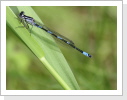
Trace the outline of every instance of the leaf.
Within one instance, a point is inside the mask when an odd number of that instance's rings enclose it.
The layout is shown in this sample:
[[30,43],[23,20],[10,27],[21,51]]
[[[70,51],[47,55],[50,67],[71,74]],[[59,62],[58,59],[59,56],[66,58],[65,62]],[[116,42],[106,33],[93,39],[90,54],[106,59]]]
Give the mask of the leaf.
[[[36,27],[33,27],[31,31],[31,36],[29,30],[28,28],[28,30],[25,28],[18,28],[16,27],[23,26],[23,24],[21,24],[17,18],[18,18],[18,14],[22,11],[24,11],[26,15],[31,16],[37,20],[38,21],[42,23],[42,21],[40,19],[31,7],[25,6],[20,6],[16,7],[7,7],[6,11],[7,15],[7,19],[6,17],[7,23],[18,37],[25,43],[28,47],[38,58],[45,66],[49,71],[62,86],[64,89],[69,90],[75,90],[79,89],[79,87],[73,74],[69,66],[60,50],[57,45],[53,38],[52,39],[51,35],[40,29]],[[31,28],[33,26],[30,26],[30,30]]]

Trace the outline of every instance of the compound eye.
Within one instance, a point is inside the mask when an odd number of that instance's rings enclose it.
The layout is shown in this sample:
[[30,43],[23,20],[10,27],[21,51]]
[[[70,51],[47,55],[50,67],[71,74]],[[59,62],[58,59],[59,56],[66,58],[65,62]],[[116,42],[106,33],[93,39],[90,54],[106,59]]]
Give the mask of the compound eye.
[[24,16],[24,11],[21,11],[19,15],[20,16]]
[[22,14],[24,14],[24,11],[21,11]]

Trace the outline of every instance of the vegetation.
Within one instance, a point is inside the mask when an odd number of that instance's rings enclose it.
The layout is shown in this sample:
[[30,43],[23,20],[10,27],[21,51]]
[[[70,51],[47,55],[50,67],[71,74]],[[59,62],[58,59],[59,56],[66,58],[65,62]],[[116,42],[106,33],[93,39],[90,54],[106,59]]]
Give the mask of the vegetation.
[[[97,90],[117,90],[117,7],[113,6],[97,6],[93,7],[79,6],[65,6],[61,7],[57,6],[42,6],[37,7],[35,6],[31,8],[35,11],[39,17],[38,21],[41,20],[45,25],[61,34],[70,39],[74,42],[76,46],[92,55],[92,58],[88,58],[72,48],[64,44],[57,40],[56,39],[56,43],[53,38],[45,32],[35,27],[32,28],[33,31],[30,36],[29,30],[27,30],[24,28],[18,28],[13,29],[7,22],[7,39],[6,43],[7,53],[6,57],[7,63],[7,90],[61,90],[66,89]],[[48,69],[47,65],[38,58],[42,57],[46,58],[47,62],[51,64],[52,67],[59,75],[69,87],[68,88],[64,85],[60,81],[52,72],[50,68]],[[32,49],[28,46],[33,44],[38,49]],[[14,20],[21,26],[23,25],[14,17]],[[25,8],[24,10],[26,15],[31,14]],[[12,11],[16,12],[15,8],[11,7]],[[26,41],[20,37],[26,37]],[[17,30],[22,31],[15,34]],[[39,41],[35,36],[38,35]],[[35,41],[35,40],[37,40],[37,46]],[[36,50],[38,51],[36,55]],[[31,16],[35,18],[37,17]],[[30,43],[29,45],[26,43]]]

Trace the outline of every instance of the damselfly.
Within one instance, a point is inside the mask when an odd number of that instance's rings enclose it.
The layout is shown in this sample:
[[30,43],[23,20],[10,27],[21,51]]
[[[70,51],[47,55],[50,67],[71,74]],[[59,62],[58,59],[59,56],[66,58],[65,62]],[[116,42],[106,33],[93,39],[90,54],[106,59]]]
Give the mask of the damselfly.
[[91,58],[92,56],[86,52],[83,51],[75,46],[73,42],[67,38],[54,31],[53,31],[44,25],[41,24],[34,19],[34,18],[24,15],[24,11],[21,11],[19,15],[19,18],[22,20],[20,21],[24,23],[24,22],[28,25],[24,27],[30,28],[29,27],[28,24],[32,25],[32,27],[35,26],[45,31],[50,34],[56,38],[57,38],[65,43],[69,45],[73,48],[75,49],[84,55]]

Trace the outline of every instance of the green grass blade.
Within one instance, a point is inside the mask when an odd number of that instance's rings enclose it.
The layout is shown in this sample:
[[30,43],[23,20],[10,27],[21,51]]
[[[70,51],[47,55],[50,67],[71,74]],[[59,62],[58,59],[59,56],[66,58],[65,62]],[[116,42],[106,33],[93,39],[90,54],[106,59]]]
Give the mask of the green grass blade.
[[23,26],[17,19],[17,15],[18,15],[20,11],[25,11],[26,15],[28,15],[34,17],[37,21],[42,22],[34,11],[31,7],[21,6],[17,7],[7,7],[6,9],[7,17],[6,19],[7,23],[10,27],[15,33],[28,47],[39,59],[45,66],[49,71],[56,79],[62,86],[64,89],[69,90],[75,90],[79,89],[79,87],[73,74],[68,64],[62,54],[56,43],[52,37],[44,31],[38,28],[34,27],[33,27],[31,35],[30,35],[29,31],[25,28],[15,28],[19,26]]

